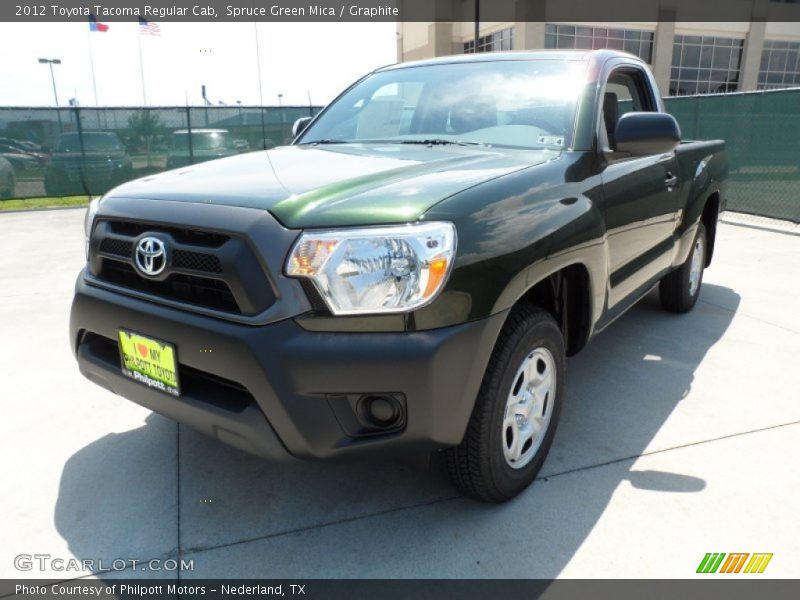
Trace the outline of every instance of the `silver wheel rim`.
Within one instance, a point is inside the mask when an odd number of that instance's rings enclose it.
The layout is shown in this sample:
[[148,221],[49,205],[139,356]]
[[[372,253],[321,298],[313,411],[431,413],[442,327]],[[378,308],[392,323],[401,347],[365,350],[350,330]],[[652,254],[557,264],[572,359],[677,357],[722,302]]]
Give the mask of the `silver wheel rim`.
[[552,353],[544,347],[537,347],[527,355],[518,369],[507,399],[502,427],[501,440],[505,461],[511,468],[518,469],[525,467],[533,458],[541,446],[549,426],[553,411],[557,386],[555,363]]
[[695,243],[692,256],[689,279],[689,292],[690,296],[694,296],[698,290],[703,269],[704,257],[704,246],[702,237],[698,237]]

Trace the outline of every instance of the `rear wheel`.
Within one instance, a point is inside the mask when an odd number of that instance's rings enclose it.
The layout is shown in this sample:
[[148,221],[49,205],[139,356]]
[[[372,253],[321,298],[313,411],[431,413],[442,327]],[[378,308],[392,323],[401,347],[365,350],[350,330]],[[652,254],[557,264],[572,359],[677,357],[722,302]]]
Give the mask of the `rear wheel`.
[[499,337],[488,366],[464,439],[460,445],[445,452],[445,462],[449,474],[455,485],[468,495],[487,502],[501,502],[513,498],[532,482],[542,465],[552,442],[561,408],[565,374],[565,351],[561,331],[552,316],[539,307],[521,306],[512,312]]
[[685,313],[692,309],[696,303],[699,296],[707,254],[707,237],[704,225],[700,221],[691,252],[684,264],[679,268],[663,277],[659,285],[660,300],[663,308],[676,313]]

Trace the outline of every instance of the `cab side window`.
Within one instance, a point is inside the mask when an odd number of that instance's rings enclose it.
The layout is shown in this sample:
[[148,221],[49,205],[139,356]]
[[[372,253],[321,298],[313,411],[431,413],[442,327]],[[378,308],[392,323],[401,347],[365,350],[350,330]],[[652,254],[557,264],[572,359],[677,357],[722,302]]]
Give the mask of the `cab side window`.
[[657,111],[657,105],[651,93],[643,72],[636,68],[621,68],[611,72],[606,85],[601,116],[602,124],[600,134],[602,144],[609,149],[614,149],[614,133],[619,116],[632,111]]

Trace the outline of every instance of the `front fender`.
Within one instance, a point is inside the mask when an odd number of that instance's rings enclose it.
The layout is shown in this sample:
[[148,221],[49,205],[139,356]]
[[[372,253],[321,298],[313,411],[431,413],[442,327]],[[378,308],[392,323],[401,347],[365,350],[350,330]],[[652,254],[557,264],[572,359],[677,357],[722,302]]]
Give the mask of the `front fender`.
[[486,317],[511,308],[531,287],[548,275],[571,264],[583,263],[589,272],[593,290],[593,322],[598,317],[603,305],[605,262],[603,220],[595,201],[603,189],[598,175],[575,182],[565,182],[565,161],[553,161],[544,165],[523,170],[469,189],[437,205],[425,214],[425,220],[449,220],[455,223],[458,231],[458,253],[453,272],[443,293],[430,305],[414,313],[409,320],[408,329],[431,329]]

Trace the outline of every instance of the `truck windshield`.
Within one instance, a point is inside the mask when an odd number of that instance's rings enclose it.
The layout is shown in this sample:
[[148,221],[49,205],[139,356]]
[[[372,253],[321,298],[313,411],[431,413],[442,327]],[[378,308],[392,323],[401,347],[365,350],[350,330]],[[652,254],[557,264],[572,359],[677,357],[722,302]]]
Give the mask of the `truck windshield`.
[[369,75],[333,102],[304,133],[297,143],[357,143],[380,142],[403,143],[466,143],[525,148],[562,148],[572,128],[577,101],[583,89],[586,65],[580,61],[550,60],[505,60],[419,66],[386,70]]
[[[193,132],[191,138],[193,150],[198,151],[226,149],[230,144],[226,132]],[[172,149],[178,151],[188,151],[189,147],[189,134],[182,132],[173,134],[172,141]]]

